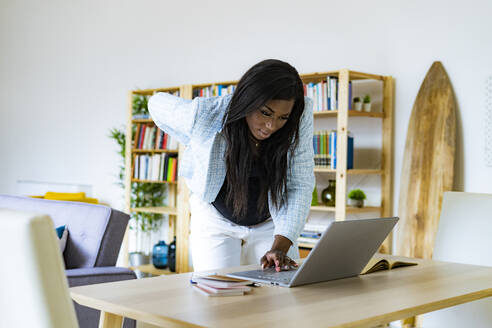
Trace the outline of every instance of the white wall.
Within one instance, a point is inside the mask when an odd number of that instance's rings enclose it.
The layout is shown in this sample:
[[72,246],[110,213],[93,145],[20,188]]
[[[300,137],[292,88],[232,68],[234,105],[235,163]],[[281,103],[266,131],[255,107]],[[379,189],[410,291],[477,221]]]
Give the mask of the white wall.
[[110,128],[125,124],[127,109],[127,91],[131,89],[170,86],[191,83],[237,79],[249,67],[264,58],[278,58],[290,62],[302,73],[343,68],[392,75],[396,78],[395,160],[395,201],[398,194],[402,155],[410,110],[423,77],[434,59],[442,61],[452,81],[460,107],[458,157],[468,159],[458,161],[457,188],[465,191],[492,192],[486,181],[492,181],[492,169],[484,166],[481,152],[483,136],[482,118],[485,75],[491,73],[492,46],[488,33],[492,26],[486,15],[491,12],[492,5],[484,1],[472,1],[464,4],[441,1],[413,1],[408,3],[387,1],[243,1],[130,1],[24,1],[0,0],[0,193],[17,193],[16,180],[35,180],[93,185],[92,195],[117,208],[122,208],[122,191],[115,185],[119,162],[116,144],[107,137]]
[[396,79],[395,162],[395,196],[399,191],[399,178],[408,122],[415,97],[426,73],[433,61],[438,60],[444,65],[453,86],[458,104],[457,121],[457,146],[454,189],[459,191],[492,193],[492,168],[485,165],[484,149],[485,87],[486,77],[492,75],[492,21],[490,17],[492,10],[492,1],[424,1],[420,0],[407,3],[401,2],[398,7],[392,8],[392,26],[388,34],[389,48],[389,71]]

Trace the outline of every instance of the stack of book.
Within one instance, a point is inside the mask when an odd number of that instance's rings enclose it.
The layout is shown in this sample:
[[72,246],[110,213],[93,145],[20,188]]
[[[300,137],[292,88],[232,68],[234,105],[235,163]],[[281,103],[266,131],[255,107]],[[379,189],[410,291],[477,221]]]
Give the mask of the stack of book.
[[298,243],[306,244],[314,247],[319,240],[322,234],[326,229],[326,225],[318,225],[314,224],[306,223],[304,229],[300,234],[300,237],[297,238]]
[[251,287],[247,286],[252,284],[252,281],[234,278],[221,275],[214,274],[205,276],[192,277],[191,283],[194,290],[206,296],[212,297],[223,296],[237,296],[244,295],[245,292],[251,292]]

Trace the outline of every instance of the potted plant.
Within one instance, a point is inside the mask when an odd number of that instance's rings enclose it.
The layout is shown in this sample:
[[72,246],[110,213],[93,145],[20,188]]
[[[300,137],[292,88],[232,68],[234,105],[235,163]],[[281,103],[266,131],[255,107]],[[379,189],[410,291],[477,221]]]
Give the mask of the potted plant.
[[364,192],[360,189],[354,189],[350,191],[348,195],[349,201],[349,205],[354,207],[358,207],[360,208],[364,206],[364,201],[366,198],[366,196]]
[[363,105],[364,111],[369,112],[370,112],[371,108],[371,99],[370,95],[366,94],[363,99]]
[[135,95],[133,96],[132,107],[132,113],[133,119],[147,119],[149,118],[148,107],[148,100],[146,96],[142,95]]
[[355,110],[360,111],[362,110],[362,106],[361,99],[359,97],[355,97],[353,100],[353,106]]

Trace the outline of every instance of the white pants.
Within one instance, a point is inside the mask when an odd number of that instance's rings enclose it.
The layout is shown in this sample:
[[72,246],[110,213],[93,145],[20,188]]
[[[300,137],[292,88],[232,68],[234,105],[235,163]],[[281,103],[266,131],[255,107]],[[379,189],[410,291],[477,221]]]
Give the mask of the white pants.
[[[233,223],[225,218],[216,210],[214,206],[200,199],[199,197],[192,194],[190,198],[191,220],[190,228],[191,232],[190,239],[194,271],[205,271],[250,264],[259,264],[262,256],[271,248],[273,241],[274,224],[271,218],[264,222],[253,226],[243,226]],[[289,248],[288,256],[293,259],[299,259],[299,251],[296,243]]]

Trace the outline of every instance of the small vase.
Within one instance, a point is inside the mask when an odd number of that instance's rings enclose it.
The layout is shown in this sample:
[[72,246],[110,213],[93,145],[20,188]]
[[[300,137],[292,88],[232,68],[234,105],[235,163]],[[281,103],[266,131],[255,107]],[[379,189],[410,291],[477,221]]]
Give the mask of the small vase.
[[357,111],[362,111],[362,103],[360,102],[356,102],[352,105],[354,105],[354,109]]
[[348,202],[349,206],[361,208],[364,206],[364,200],[351,199],[349,198]]
[[324,189],[323,190],[321,196],[321,200],[325,206],[335,206],[336,188],[336,180],[329,180],[329,186]]
[[167,268],[168,264],[168,245],[162,240],[161,240],[156,244],[154,245],[152,253],[152,262],[155,268],[159,269],[163,269]]
[[371,110],[371,103],[364,103],[363,106],[365,112],[370,112]]

